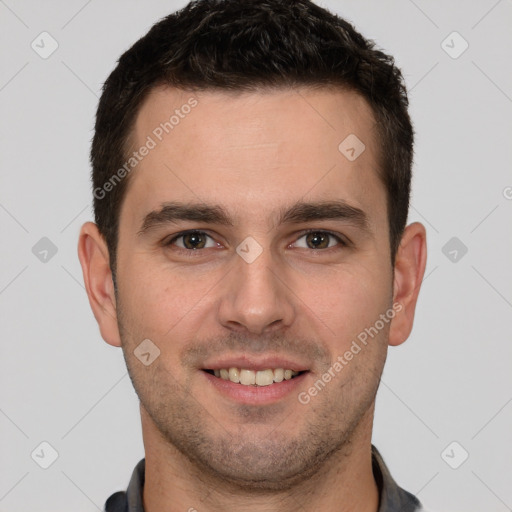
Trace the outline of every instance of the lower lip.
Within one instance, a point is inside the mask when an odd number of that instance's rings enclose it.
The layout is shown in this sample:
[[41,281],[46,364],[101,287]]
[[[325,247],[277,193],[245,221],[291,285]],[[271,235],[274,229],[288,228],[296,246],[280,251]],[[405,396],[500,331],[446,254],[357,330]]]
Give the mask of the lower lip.
[[274,403],[294,392],[298,393],[298,389],[301,385],[308,372],[304,372],[290,380],[286,380],[266,386],[243,385],[219,378],[205,371],[201,371],[211,385],[222,394],[238,402],[257,405]]

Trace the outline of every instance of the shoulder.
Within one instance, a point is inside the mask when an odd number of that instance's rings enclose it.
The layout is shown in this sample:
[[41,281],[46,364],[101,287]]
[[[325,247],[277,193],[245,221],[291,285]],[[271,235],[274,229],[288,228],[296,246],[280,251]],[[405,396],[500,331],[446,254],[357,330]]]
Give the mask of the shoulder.
[[111,495],[107,500],[104,507],[104,512],[143,512],[143,500],[142,496],[145,478],[145,459],[141,459],[135,467],[126,491],[118,491]]
[[105,503],[104,512],[127,512],[128,510],[127,496],[125,491],[118,491],[110,496]]

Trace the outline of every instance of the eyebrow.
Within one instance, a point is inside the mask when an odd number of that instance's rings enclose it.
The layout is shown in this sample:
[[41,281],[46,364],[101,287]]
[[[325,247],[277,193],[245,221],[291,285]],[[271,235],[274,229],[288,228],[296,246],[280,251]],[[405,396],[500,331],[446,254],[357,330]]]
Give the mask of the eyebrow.
[[175,223],[179,221],[189,221],[232,226],[233,223],[225,210],[219,206],[212,206],[200,203],[186,203],[168,202],[163,204],[159,210],[153,211],[146,215],[143,221],[141,229],[138,231],[138,235],[142,235],[155,228],[171,223]]
[[350,205],[341,199],[334,201],[326,201],[309,203],[303,202],[298,202],[289,209],[282,212],[278,220],[278,224],[295,223],[324,220],[339,220],[346,221],[365,231],[370,231],[369,221],[365,212],[359,208]]
[[[143,235],[156,228],[171,223],[176,223],[180,221],[188,221],[229,226],[235,225],[234,221],[224,208],[218,205],[209,205],[202,203],[191,203],[167,202],[162,204],[159,210],[152,211],[145,216],[137,235]],[[368,217],[364,211],[341,200],[334,201],[306,202],[297,202],[288,209],[280,211],[276,225],[284,224],[303,223],[312,221],[331,220],[340,220],[345,221],[366,232],[370,232]]]

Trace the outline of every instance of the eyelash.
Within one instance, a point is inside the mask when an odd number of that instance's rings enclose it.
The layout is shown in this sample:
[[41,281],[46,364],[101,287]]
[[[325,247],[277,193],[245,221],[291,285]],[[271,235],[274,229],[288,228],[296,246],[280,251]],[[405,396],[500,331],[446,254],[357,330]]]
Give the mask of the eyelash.
[[[335,239],[341,247],[348,247],[350,243],[339,235],[328,230],[316,229],[307,229],[309,230],[302,231],[300,235],[297,240],[311,233],[319,233],[323,234],[328,235]],[[315,250],[318,251],[326,251],[336,249],[337,246],[329,247],[330,248]],[[313,250],[315,249],[310,249]]]
[[[331,231],[319,229],[309,229],[301,232],[296,241],[311,233],[319,233],[333,237],[338,243],[338,245],[322,249],[310,249],[311,251],[320,252],[327,252],[342,247],[349,247],[350,242]],[[207,236],[212,239],[214,238],[205,231],[197,230],[192,230],[182,231],[163,243],[164,247],[172,246],[177,240],[190,233],[197,233]],[[175,247],[175,249],[184,253],[192,257],[199,255],[202,249],[188,249],[179,247]]]

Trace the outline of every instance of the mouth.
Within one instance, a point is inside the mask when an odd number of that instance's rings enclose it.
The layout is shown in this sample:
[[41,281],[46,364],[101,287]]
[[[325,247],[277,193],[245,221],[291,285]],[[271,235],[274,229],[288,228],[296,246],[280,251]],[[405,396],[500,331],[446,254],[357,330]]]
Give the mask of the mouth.
[[213,392],[212,400],[219,394],[231,401],[240,404],[259,406],[274,404],[286,400],[293,400],[292,396],[305,386],[308,375],[314,371],[310,363],[306,361],[301,361],[295,357],[278,354],[268,353],[259,357],[248,354],[235,354],[218,356],[214,359],[203,361],[200,373],[204,376],[207,385],[208,393]]
[[219,379],[241,385],[241,386],[264,387],[292,380],[307,372],[309,370],[295,370],[288,368],[270,368],[259,370],[254,370],[246,368],[236,367],[228,367],[230,368],[208,369],[203,369],[203,371]]

